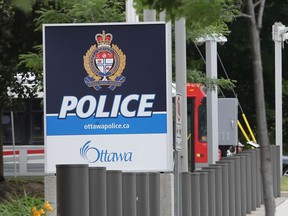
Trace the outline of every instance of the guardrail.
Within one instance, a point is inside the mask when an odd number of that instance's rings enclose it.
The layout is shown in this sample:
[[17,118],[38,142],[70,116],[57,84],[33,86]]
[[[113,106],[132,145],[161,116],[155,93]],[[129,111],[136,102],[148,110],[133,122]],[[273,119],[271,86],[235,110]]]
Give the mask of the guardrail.
[[44,157],[45,159],[44,150],[44,146],[33,146],[29,145],[21,146],[23,145],[19,146],[4,146],[3,149],[4,171],[4,175],[7,176],[43,176],[44,174]]

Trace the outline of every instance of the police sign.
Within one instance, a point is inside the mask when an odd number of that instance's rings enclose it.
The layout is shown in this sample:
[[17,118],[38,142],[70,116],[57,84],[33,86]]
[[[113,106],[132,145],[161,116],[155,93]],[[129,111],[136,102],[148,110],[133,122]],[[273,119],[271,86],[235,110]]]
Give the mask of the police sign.
[[44,56],[44,86],[45,98],[44,102],[45,120],[45,130],[46,172],[55,172],[57,164],[64,164],[87,163],[91,166],[103,166],[109,169],[132,171],[172,171],[172,129],[171,66],[171,62],[167,60],[171,54],[169,39],[169,32],[166,23],[158,23],[118,24],[60,24],[56,25],[48,24],[43,26]]

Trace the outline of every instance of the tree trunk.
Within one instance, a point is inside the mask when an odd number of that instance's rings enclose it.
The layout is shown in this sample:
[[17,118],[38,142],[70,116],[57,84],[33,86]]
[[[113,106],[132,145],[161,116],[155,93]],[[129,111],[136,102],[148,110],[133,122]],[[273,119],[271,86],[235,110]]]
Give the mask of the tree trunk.
[[[256,113],[257,127],[258,141],[261,146],[260,148],[261,160],[261,171],[263,190],[264,194],[265,216],[275,216],[275,205],[273,189],[273,182],[270,144],[268,134],[267,123],[266,119],[265,98],[264,91],[263,72],[261,55],[260,38],[260,33],[261,25],[259,25],[259,18],[257,23],[255,8],[252,0],[247,0],[247,6],[248,12],[251,17],[249,26],[251,37],[251,44],[253,64],[254,85],[255,97]],[[265,3],[264,3],[257,7],[264,7]],[[262,16],[260,21],[262,24]]]

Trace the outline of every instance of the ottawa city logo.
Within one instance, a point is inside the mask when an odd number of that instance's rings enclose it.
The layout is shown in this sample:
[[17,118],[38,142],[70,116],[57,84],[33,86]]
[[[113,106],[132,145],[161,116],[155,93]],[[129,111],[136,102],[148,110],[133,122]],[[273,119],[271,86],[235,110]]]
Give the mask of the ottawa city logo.
[[121,86],[124,82],[126,78],[122,74],[123,71],[126,65],[126,55],[119,49],[117,45],[111,44],[113,38],[112,34],[106,33],[103,29],[102,34],[96,34],[95,39],[98,45],[97,47],[96,44],[92,45],[83,58],[84,62],[84,67],[89,76],[84,77],[84,81],[88,87],[92,87],[98,91],[103,87],[100,86],[108,86],[109,89],[113,91],[117,87]]
[[91,147],[90,145],[92,141],[87,141],[80,149],[80,156],[86,161],[90,163],[93,163],[100,162],[98,163],[105,162],[111,163],[116,162],[132,162],[133,157],[133,153],[131,151],[127,152],[120,152],[110,151],[106,149],[100,149],[92,145]]

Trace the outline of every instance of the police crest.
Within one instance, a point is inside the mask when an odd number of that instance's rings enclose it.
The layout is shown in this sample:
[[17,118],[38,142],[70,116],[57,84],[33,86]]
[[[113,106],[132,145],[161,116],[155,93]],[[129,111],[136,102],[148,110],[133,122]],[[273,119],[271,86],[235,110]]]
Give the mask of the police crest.
[[117,45],[111,44],[113,38],[112,34],[108,33],[106,34],[104,30],[101,34],[96,34],[95,39],[98,45],[92,45],[83,58],[84,62],[84,67],[89,76],[84,77],[84,81],[88,87],[92,87],[98,91],[101,89],[101,86],[109,86],[108,88],[113,91],[117,87],[121,86],[124,82],[126,78],[122,74],[123,71],[126,65],[126,55],[119,49]]

